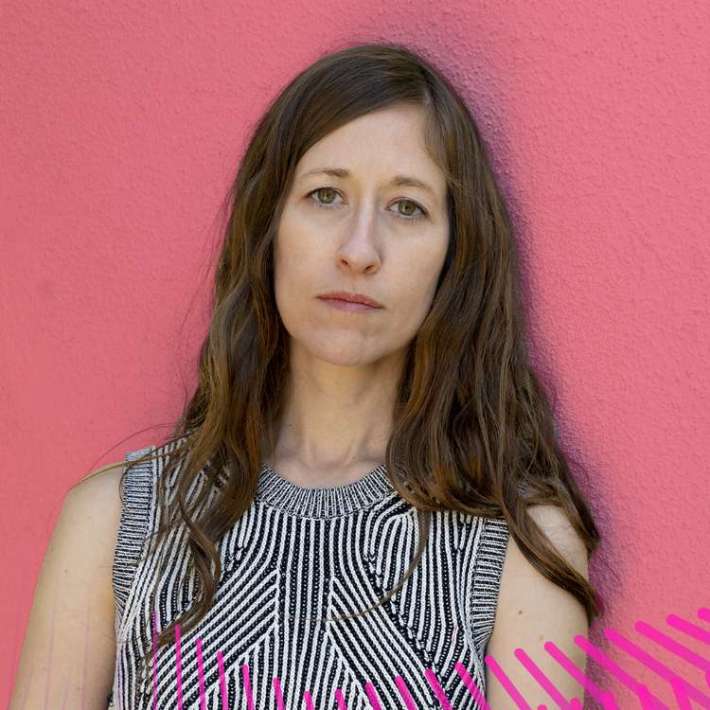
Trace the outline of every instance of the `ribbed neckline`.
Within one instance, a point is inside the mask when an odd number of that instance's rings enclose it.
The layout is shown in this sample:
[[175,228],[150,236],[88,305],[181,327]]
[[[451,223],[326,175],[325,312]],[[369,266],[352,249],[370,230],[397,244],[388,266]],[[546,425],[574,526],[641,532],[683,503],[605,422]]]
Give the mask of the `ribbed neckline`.
[[286,479],[265,462],[262,468],[256,498],[271,506],[299,516],[315,518],[329,518],[349,514],[366,508],[396,493],[388,478],[386,464],[380,464],[356,481],[339,486],[323,488],[309,488],[300,486]]

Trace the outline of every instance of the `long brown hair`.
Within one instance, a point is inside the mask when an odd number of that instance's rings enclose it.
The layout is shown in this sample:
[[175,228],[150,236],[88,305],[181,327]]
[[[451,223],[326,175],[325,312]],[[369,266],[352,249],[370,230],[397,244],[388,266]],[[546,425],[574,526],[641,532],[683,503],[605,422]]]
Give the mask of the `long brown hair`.
[[[167,454],[158,487],[162,517],[153,544],[177,525],[184,530],[198,582],[194,604],[158,634],[158,647],[171,641],[176,623],[189,632],[211,607],[221,569],[217,542],[253,503],[264,458],[273,452],[286,386],[289,338],[276,309],[273,285],[273,244],[283,204],[299,159],[311,146],[335,129],[369,112],[396,104],[418,105],[426,111],[426,147],[446,177],[450,232],[449,247],[430,310],[410,345],[400,379],[385,464],[393,488],[416,509],[422,540],[402,581],[376,603],[387,601],[414,571],[426,544],[432,511],[448,509],[485,517],[503,517],[525,556],[536,569],[583,603],[589,623],[602,612],[601,600],[588,581],[565,562],[526,511],[531,504],[552,504],[562,509],[591,554],[600,542],[599,532],[557,440],[553,415],[541,384],[528,359],[516,251],[510,218],[473,116],[453,86],[432,63],[399,43],[366,43],[325,55],[296,76],[269,106],[253,130],[228,197],[228,220],[215,275],[211,321],[200,351],[198,384],[165,445]],[[168,502],[166,482],[176,472],[173,498]],[[187,496],[199,478],[198,495]]]

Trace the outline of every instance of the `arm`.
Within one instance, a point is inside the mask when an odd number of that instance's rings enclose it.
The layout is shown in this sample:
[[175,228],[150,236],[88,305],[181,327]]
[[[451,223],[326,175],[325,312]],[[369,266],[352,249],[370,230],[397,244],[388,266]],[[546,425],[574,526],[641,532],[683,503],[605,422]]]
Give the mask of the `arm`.
[[[583,688],[542,646],[547,641],[551,641],[584,672],[586,656],[573,640],[576,634],[588,635],[588,625],[584,608],[572,594],[552,583],[530,564],[510,535],[501,577],[495,623],[486,653],[492,656],[531,707],[536,709],[542,702],[551,708],[553,700],[512,653],[517,648],[521,648],[557,688],[568,702],[575,697],[583,701]],[[539,505],[529,508],[530,514],[562,556],[581,574],[588,580],[588,564],[586,548],[560,509],[550,505]],[[492,710],[518,707],[486,664],[487,700]]]
[[113,464],[98,470],[71,488],[66,494],[39,572],[9,710],[41,710],[58,707],[83,708],[87,710],[105,710],[113,679],[115,659],[114,605],[112,581],[113,556],[120,517],[119,479],[122,471],[122,464]]

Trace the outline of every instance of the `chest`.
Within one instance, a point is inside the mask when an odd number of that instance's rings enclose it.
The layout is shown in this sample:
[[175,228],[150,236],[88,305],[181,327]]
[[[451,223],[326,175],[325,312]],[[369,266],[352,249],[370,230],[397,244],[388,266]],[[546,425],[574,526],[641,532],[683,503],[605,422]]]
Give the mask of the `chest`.
[[420,540],[417,519],[408,503],[395,501],[351,515],[332,519],[299,518],[263,505],[254,505],[223,538],[218,548],[223,567],[213,605],[197,626],[156,652],[153,679],[132,670],[131,661],[141,649],[150,648],[151,621],[163,629],[191,605],[196,589],[194,571],[188,572],[185,546],[167,544],[162,550],[168,571],[158,577],[148,559],[141,562],[119,631],[123,694],[135,698],[133,707],[151,707],[154,693],[159,707],[175,707],[179,693],[188,707],[198,707],[200,687],[204,690],[208,708],[223,708],[222,698],[227,698],[231,709],[251,692],[256,707],[270,707],[274,704],[275,677],[287,707],[302,707],[305,692],[329,701],[314,707],[331,707],[339,690],[349,709],[371,707],[364,685],[371,682],[383,707],[404,707],[401,680],[418,707],[442,707],[431,682],[431,673],[454,708],[477,708],[455,665],[461,661],[480,687],[484,682],[475,640],[472,601],[476,555],[483,529],[478,520],[452,511],[434,514],[425,549],[413,573],[387,601],[377,603],[401,581],[413,559]]

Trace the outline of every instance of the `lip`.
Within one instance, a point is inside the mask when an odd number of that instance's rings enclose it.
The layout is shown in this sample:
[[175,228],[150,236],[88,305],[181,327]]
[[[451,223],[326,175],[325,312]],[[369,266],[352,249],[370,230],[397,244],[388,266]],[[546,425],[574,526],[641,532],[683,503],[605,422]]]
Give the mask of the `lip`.
[[332,301],[334,306],[336,301],[341,304],[347,303],[355,305],[363,305],[370,308],[383,308],[382,304],[362,294],[339,291],[337,292],[331,292],[319,295],[318,298],[323,300]]

